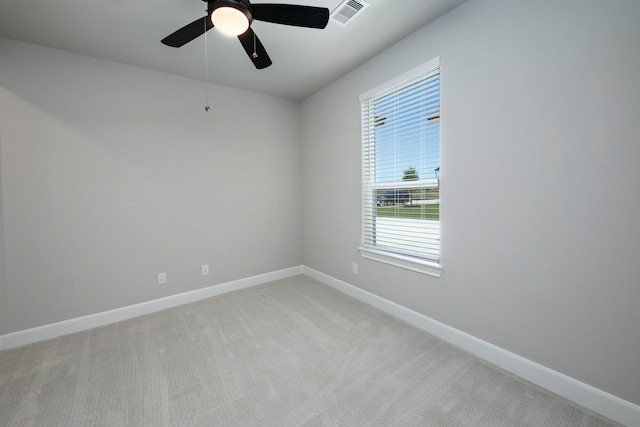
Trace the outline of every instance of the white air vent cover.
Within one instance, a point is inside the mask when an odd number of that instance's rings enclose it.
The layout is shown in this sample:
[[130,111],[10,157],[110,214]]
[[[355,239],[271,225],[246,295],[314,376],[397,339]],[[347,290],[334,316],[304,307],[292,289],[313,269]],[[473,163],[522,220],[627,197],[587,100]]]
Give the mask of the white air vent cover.
[[365,9],[370,5],[362,0],[345,0],[332,12],[331,16],[331,20],[337,24],[341,26],[345,26],[350,22]]

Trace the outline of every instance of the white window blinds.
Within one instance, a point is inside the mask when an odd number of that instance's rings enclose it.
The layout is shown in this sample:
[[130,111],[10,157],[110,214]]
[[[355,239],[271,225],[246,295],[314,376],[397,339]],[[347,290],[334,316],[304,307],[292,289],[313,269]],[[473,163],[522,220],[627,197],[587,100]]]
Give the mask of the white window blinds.
[[440,255],[440,206],[439,181],[440,159],[440,82],[439,61],[437,59],[360,96],[362,117],[363,171],[363,247],[400,255],[438,262]]

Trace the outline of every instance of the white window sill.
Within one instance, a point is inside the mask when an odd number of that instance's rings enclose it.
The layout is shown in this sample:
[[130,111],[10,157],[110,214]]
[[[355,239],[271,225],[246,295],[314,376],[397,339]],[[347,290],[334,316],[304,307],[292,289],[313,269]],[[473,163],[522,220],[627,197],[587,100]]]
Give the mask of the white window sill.
[[359,247],[358,249],[362,257],[420,273],[439,278],[442,273],[442,266],[437,263],[412,257],[369,248]]

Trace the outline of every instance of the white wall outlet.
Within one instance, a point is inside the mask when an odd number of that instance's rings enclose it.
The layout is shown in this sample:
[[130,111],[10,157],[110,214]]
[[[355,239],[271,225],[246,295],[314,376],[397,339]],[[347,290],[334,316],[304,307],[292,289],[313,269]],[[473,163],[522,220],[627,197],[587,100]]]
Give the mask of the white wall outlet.
[[352,266],[352,273],[356,275],[358,274],[358,265],[357,263],[353,263]]
[[159,285],[166,284],[167,279],[166,274],[165,272],[158,274],[158,283]]
[[209,273],[209,264],[203,264],[201,268],[202,274],[203,275],[208,275]]

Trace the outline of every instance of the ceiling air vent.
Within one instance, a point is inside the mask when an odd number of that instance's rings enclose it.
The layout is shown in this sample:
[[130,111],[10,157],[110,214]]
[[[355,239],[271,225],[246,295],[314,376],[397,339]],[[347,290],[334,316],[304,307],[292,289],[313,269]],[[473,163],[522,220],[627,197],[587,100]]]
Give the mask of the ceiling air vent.
[[365,9],[370,5],[364,1],[358,0],[345,0],[334,10],[330,17],[332,21],[341,26],[346,26],[350,22]]

